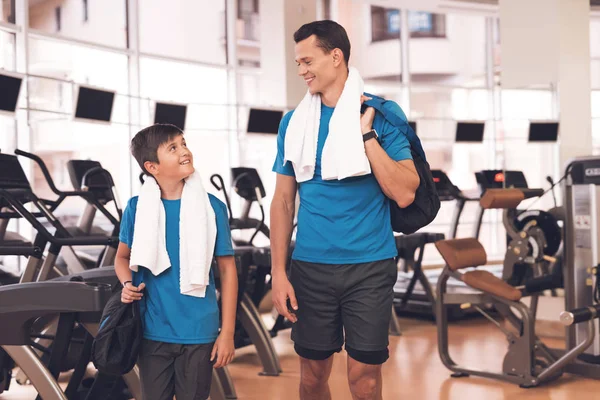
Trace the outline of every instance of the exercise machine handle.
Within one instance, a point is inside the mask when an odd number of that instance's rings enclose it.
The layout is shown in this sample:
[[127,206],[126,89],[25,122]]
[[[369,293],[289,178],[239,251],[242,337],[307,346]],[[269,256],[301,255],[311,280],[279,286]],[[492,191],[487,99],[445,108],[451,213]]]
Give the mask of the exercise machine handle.
[[551,274],[531,279],[525,282],[525,288],[527,293],[535,293],[540,292],[546,290],[554,289],[562,287],[562,276],[559,274]]
[[90,169],[86,171],[82,178],[81,189],[82,190],[87,190],[89,186],[88,184],[88,180],[91,176],[99,174],[103,174],[107,178],[109,185],[114,187],[115,185],[111,175],[110,172],[103,168],[99,166]]
[[59,196],[63,194],[55,185],[46,165],[42,159],[36,155],[23,151],[19,149],[15,149],[15,154],[21,156],[31,159],[37,163],[41,170],[50,188],[53,192]]
[[600,303],[592,306],[580,308],[568,311],[561,312],[560,317],[560,321],[563,325],[568,326],[578,323],[588,321],[597,318],[600,314]]
[[230,200],[226,190],[224,181],[221,175],[217,174],[213,174],[210,178],[210,181],[215,188],[219,191],[223,191],[224,196],[229,215],[229,223],[231,224],[233,217]]
[[520,188],[518,189],[522,191],[526,199],[537,197],[541,197],[544,193],[544,191],[545,190],[541,189]]

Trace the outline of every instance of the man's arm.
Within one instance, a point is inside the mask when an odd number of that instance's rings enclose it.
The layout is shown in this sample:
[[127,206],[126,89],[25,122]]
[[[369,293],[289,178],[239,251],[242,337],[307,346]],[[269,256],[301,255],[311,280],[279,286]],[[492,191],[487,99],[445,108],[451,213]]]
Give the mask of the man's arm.
[[[415,193],[420,183],[420,179],[412,160],[393,161],[375,138],[368,140],[364,143],[367,157],[368,157],[374,175],[385,195],[396,202],[400,208],[404,208],[409,206],[414,201]],[[361,123],[362,133],[365,134],[371,130],[375,112],[373,108],[369,107],[361,117]]]
[[296,309],[297,305],[293,289],[286,276],[286,266],[288,258],[288,252],[292,234],[295,209],[295,201],[297,189],[297,183],[295,177],[282,174],[277,174],[276,186],[275,191],[271,205],[270,216],[270,228],[271,260],[271,271],[273,278],[273,300],[278,312],[292,322],[296,322],[296,317],[288,312],[287,305],[287,298],[289,298],[293,308]]

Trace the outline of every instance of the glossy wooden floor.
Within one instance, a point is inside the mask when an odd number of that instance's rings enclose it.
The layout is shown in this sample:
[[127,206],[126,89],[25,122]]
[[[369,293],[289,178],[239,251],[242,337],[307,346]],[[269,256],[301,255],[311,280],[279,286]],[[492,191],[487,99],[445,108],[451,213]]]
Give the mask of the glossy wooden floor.
[[[600,382],[567,375],[548,385],[532,389],[521,389],[515,385],[487,379],[473,377],[457,379],[450,378],[448,370],[442,365],[437,352],[436,328],[432,323],[410,320],[402,320],[403,336],[391,338],[391,356],[384,368],[384,399],[439,399],[444,400],[491,399],[529,399],[564,400],[600,398]],[[251,347],[238,350],[235,361],[229,368],[235,383],[239,400],[298,400],[299,364],[287,332],[282,333],[274,340],[284,371],[279,377],[262,377],[257,375],[261,370],[258,359]],[[457,363],[468,363],[472,366],[480,366],[490,368],[500,368],[506,344],[503,334],[483,320],[454,323],[451,329],[451,353]],[[336,355],[330,383],[333,400],[351,400],[346,380],[346,353]],[[31,399],[35,397],[33,388],[20,386],[15,383],[7,393],[0,395],[1,400]],[[560,342],[555,340],[544,340],[548,345],[558,347]]]

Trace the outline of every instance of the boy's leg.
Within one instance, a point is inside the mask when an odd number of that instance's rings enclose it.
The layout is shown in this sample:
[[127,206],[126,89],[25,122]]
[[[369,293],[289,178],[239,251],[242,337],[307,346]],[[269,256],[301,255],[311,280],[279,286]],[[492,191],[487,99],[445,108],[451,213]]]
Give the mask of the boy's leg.
[[179,350],[178,345],[143,339],[138,360],[142,390],[142,395],[144,400],[172,400],[174,395],[174,362]]
[[214,343],[209,344],[189,345],[180,345],[180,354],[175,361],[175,391],[177,400],[206,400],[210,393],[212,378],[213,366],[214,362],[210,362],[210,358]]

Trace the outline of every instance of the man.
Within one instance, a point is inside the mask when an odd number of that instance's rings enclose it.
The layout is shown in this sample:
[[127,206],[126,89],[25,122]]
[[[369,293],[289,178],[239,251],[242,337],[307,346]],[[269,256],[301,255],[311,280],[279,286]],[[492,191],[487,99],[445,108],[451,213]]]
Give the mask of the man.
[[[349,75],[350,43],[344,28],[333,21],[317,21],[302,26],[294,35],[298,73],[305,81],[311,95],[320,95],[321,104],[315,168],[313,177],[298,184],[294,168],[289,161],[284,164],[286,132],[294,111],[285,115],[281,122],[278,137],[278,151],[273,170],[277,173],[276,188],[271,207],[271,247],[272,251],[273,301],[279,313],[293,322],[292,339],[301,361],[300,399],[304,400],[331,399],[328,381],[335,353],[341,351],[345,336],[345,348],[348,354],[348,380],[353,399],[382,399],[382,383],[381,366],[389,358],[388,333],[397,269],[394,258],[397,254],[390,219],[389,201],[394,201],[401,207],[408,207],[413,201],[420,180],[411,157],[409,144],[404,134],[384,120],[383,116],[368,108],[360,118],[365,150],[372,173],[339,180],[323,180],[321,174],[321,156],[329,131],[329,123]],[[286,264],[292,231],[297,189],[300,196],[296,242],[291,264],[290,281],[286,275]]]

